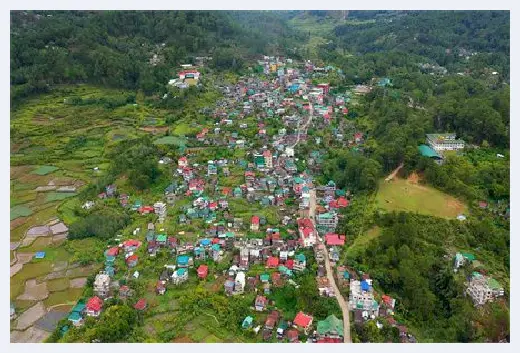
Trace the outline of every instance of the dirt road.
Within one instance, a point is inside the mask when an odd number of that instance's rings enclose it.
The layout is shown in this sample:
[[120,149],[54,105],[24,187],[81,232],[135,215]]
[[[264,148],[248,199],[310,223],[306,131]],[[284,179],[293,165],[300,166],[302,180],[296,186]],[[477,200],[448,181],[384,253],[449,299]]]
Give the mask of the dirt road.
[[392,173],[385,178],[385,181],[389,181],[393,179],[397,174],[399,171],[404,165],[404,163],[401,163]]
[[[344,298],[341,294],[338,288],[333,275],[333,269],[330,263],[329,258],[328,251],[325,246],[325,266],[327,274],[327,277],[334,291],[335,297],[342,311],[343,316],[344,336],[344,343],[351,343],[350,328],[350,321],[348,305]],[[310,191],[309,216],[313,223],[316,229],[315,218],[316,196],[316,192],[313,187]],[[318,239],[319,244],[322,244],[322,242]]]

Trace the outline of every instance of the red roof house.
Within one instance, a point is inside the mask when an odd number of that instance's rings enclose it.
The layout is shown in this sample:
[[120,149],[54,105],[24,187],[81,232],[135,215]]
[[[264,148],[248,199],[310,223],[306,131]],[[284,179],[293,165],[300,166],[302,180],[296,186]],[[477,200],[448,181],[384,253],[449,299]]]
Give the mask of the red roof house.
[[197,270],[197,273],[198,277],[203,279],[207,277],[208,273],[208,266],[203,264],[202,266],[201,264]]
[[298,342],[298,335],[299,337],[298,331],[294,329],[291,329],[287,331],[287,337],[289,341],[289,342],[296,343]]
[[138,260],[138,256],[134,254],[134,255],[129,256],[126,260],[127,266],[130,267],[135,267],[137,264]]
[[99,296],[95,296],[90,298],[87,302],[86,307],[86,312],[88,316],[92,316],[97,317],[100,313],[103,306],[103,300],[98,297]]
[[142,298],[137,301],[137,302],[134,306],[135,309],[141,311],[145,309],[146,309],[147,305],[146,299]]
[[119,251],[119,248],[117,247],[113,247],[111,248],[106,251],[106,255],[109,256],[114,256],[114,257],[118,255]]
[[143,214],[147,214],[155,212],[153,206],[142,206],[138,208],[138,212],[143,215]]
[[267,258],[266,267],[269,268],[277,268],[279,264],[279,259],[280,258],[271,256]]
[[298,313],[293,321],[293,325],[296,327],[304,330],[307,331],[310,327],[312,325],[313,317],[305,314],[302,311],[298,312]]
[[341,208],[347,207],[349,204],[349,200],[342,196],[338,198],[337,203],[338,207]]
[[325,235],[326,243],[329,246],[343,246],[345,243],[345,235],[340,235],[333,233],[328,233]]
[[294,261],[293,259],[289,259],[285,262],[285,266],[289,269],[292,270],[294,266]]

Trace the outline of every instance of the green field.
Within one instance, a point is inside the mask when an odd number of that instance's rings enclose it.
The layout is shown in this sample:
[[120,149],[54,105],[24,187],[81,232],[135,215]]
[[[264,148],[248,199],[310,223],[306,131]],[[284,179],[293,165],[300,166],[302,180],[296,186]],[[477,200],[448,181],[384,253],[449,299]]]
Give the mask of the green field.
[[60,168],[54,166],[50,166],[44,165],[46,166],[41,166],[36,169],[32,172],[33,174],[42,175],[46,175],[51,173],[55,171]]
[[10,220],[12,220],[21,217],[25,217],[29,216],[33,213],[31,209],[25,206],[19,205],[18,206],[12,207],[10,210]]
[[460,214],[467,214],[467,206],[459,200],[438,190],[431,187],[412,183],[403,179],[395,178],[389,182],[381,181],[379,187],[376,198],[376,206],[388,211],[397,211],[416,212],[420,214],[428,215],[446,218],[454,218]]

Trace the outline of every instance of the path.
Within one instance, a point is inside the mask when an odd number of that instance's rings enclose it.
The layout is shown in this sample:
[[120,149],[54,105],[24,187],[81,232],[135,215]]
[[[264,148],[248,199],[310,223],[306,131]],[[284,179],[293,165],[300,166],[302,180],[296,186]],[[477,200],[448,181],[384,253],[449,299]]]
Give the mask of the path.
[[[329,283],[331,284],[334,291],[335,297],[342,311],[343,319],[344,343],[351,343],[350,328],[350,320],[348,304],[345,300],[338,288],[333,275],[333,269],[330,263],[329,258],[328,251],[325,245],[324,247],[325,251],[325,266]],[[313,187],[310,192],[309,217],[312,221],[316,229],[315,218],[316,196],[316,191]],[[322,245],[322,241],[318,239],[318,243]]]
[[397,174],[399,171],[404,165],[404,163],[401,163],[392,173],[385,178],[385,181],[389,181],[393,179]]
[[290,148],[295,148],[299,142],[300,139],[300,135],[301,131],[307,131],[307,128],[312,121],[313,117],[311,114],[309,118],[303,127],[301,128],[299,127],[297,128],[298,132],[297,139],[293,146]]

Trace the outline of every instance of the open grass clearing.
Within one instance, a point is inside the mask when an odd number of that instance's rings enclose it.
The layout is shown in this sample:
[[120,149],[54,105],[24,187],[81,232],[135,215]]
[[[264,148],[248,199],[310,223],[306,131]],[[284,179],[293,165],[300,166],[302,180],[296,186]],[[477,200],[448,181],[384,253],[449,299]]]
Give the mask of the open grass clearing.
[[380,182],[375,202],[378,207],[388,211],[397,211],[416,212],[420,214],[435,216],[445,218],[455,218],[458,214],[463,214],[467,212],[467,206],[459,200],[443,192],[431,187],[415,183],[411,181],[399,178],[395,178],[388,182],[382,181]]

